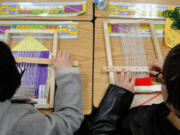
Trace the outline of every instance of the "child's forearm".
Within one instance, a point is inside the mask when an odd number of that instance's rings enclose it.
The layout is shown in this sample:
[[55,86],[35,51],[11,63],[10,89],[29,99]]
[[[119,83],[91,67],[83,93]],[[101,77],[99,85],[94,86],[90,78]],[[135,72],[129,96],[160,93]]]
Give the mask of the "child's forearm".
[[[56,71],[56,80],[57,88],[55,96],[55,113],[61,115],[62,119],[63,117],[65,122],[69,123],[74,129],[80,126],[81,122],[83,118],[82,110],[82,91],[81,80],[80,69],[78,68],[66,68]],[[63,115],[65,116],[62,116]]]
[[92,122],[92,124],[90,127],[90,129],[92,133],[92,135],[111,135],[116,134],[117,128],[117,122],[121,120],[124,116],[128,110],[132,102],[134,95],[134,94],[129,91],[124,89],[124,88],[114,85],[110,85],[107,91],[98,108],[97,109],[95,117]]

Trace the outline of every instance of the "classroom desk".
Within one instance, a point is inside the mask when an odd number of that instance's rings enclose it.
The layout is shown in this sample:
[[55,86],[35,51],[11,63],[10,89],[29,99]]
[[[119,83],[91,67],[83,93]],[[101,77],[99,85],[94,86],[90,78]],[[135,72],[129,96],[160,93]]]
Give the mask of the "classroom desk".
[[[92,0],[67,0],[69,1],[65,0],[16,0],[12,2],[34,2],[32,1],[38,2],[47,1],[47,2],[51,1],[64,2],[74,2],[87,1],[87,10],[85,14],[83,14],[76,16],[68,16],[70,17],[66,16],[63,17],[61,16],[62,17],[58,16],[60,17],[54,16],[55,17],[51,16],[35,16],[29,17],[25,16],[5,17],[0,17],[0,21],[1,19],[22,20],[52,20],[50,21],[57,20],[82,20],[91,21],[93,18],[93,4]],[[0,3],[3,2],[11,2],[11,0],[1,0]]]
[[[79,31],[78,38],[76,39],[59,39],[58,42],[58,49],[65,50],[69,51],[73,58],[73,60],[75,60],[79,61],[79,65],[81,69],[82,73],[82,77],[81,75],[82,80],[82,84],[83,100],[83,109],[84,114],[90,114],[92,109],[92,64],[93,46],[93,24],[90,22],[83,22],[79,21]],[[45,40],[41,41],[43,44],[44,45],[50,50],[52,49],[52,39],[43,39]],[[11,39],[11,44],[15,45],[17,44],[17,40],[15,39]],[[41,112],[50,112],[53,110],[41,110]]]
[[178,0],[165,0],[167,1],[163,0],[149,0],[151,1],[145,0],[107,0],[107,9],[105,10],[101,10],[96,7],[95,8],[95,16],[98,17],[109,17],[109,1],[112,2],[125,2],[129,3],[127,2],[132,3],[143,3],[156,4],[175,5],[180,5],[180,1]]
[[63,39],[62,42],[60,41],[61,46],[60,49],[64,50],[68,50],[72,55],[74,60],[78,60],[79,61],[82,72],[82,84],[83,94],[84,114],[89,114],[91,113],[92,105],[92,65],[93,61],[92,57],[93,53],[93,24],[90,22],[79,22],[79,34],[78,39],[70,39],[72,40]]
[[[95,20],[95,41],[94,60],[94,77],[93,96],[93,105],[96,107],[98,107],[100,102],[102,99],[104,95],[109,84],[109,74],[107,73],[102,72],[102,67],[107,66],[107,62],[105,46],[104,34],[103,27],[103,21],[105,20],[109,20],[106,18],[99,18]],[[155,94],[136,94],[134,100],[132,104],[132,106],[136,106],[142,104],[147,104],[158,103],[162,101],[162,99],[161,94],[157,93],[153,93]],[[118,66],[122,64],[122,56],[120,53],[120,37],[110,37],[111,47],[113,62],[114,66]],[[155,55],[151,38],[143,38],[145,46],[147,60],[148,64],[153,63],[151,62],[155,59]],[[166,56],[168,51],[169,51],[169,48],[165,46],[162,37],[159,41],[161,48],[163,56],[164,57]]]

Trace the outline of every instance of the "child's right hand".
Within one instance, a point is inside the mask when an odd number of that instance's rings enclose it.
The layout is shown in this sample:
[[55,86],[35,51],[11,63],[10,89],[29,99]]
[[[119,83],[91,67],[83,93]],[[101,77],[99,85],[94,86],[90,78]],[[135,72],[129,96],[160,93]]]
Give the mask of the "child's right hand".
[[64,51],[59,51],[57,55],[57,56],[52,58],[53,62],[53,65],[56,71],[57,70],[64,68],[72,67],[72,58],[70,54],[68,53],[70,52]]
[[[149,66],[149,73],[154,76],[155,76],[160,72],[162,72],[163,65],[163,61],[159,60],[155,59],[157,60],[152,61],[154,62]],[[161,73],[158,77],[158,80],[162,80],[162,75]]]

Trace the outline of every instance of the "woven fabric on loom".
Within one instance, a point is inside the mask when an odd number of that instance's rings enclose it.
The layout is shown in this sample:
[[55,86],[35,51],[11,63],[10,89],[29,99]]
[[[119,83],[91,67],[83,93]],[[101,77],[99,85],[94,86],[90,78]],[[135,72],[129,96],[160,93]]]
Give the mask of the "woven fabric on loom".
[[[21,81],[21,86],[19,90],[17,91],[16,96],[30,96],[38,98],[39,93],[39,89],[44,89],[46,88],[46,84],[48,75],[48,66],[46,65],[35,64],[27,63],[19,63],[19,65],[21,69],[25,69],[25,71]],[[17,51],[13,51],[13,55],[16,56],[21,57],[25,57],[42,58],[49,58],[49,51]]]
[[[15,95],[15,97],[26,97],[39,98],[44,99],[46,94],[47,87],[48,71],[48,65],[35,64],[31,63],[18,63],[18,66],[19,70],[25,70],[21,81],[21,85],[19,89],[17,91]],[[13,56],[19,57],[32,58],[43,58],[47,59],[50,57],[50,53],[48,49],[36,39],[32,36],[31,35],[27,35],[26,37],[13,48],[12,47],[12,52]]]

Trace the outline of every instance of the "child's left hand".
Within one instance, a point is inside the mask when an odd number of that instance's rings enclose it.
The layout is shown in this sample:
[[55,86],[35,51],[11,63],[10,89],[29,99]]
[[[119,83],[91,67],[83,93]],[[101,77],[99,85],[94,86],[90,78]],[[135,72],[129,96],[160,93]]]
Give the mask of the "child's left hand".
[[134,90],[135,78],[130,78],[130,74],[131,72],[130,71],[126,72],[125,71],[124,69],[121,71],[120,78],[119,80],[116,72],[114,73],[115,77],[115,83],[116,85],[126,89],[131,92],[134,93]]

